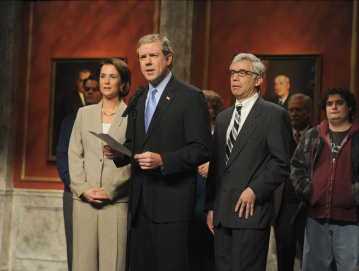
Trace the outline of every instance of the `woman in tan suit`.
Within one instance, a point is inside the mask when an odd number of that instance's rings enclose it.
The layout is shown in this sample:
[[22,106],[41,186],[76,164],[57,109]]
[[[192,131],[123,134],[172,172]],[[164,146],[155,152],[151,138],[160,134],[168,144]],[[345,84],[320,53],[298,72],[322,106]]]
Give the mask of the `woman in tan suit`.
[[130,173],[130,166],[117,168],[113,162],[104,155],[107,148],[101,140],[88,132],[92,131],[99,133],[107,133],[119,142],[124,143],[127,124],[127,118],[120,117],[127,106],[121,98],[128,94],[131,83],[131,72],[127,64],[117,58],[109,58],[100,63],[96,71],[99,81],[100,90],[103,95],[103,100],[98,104],[85,107],[79,109],[71,136],[69,147],[69,168],[71,181],[73,189],[73,233],[74,237],[73,252],[73,271],[121,271],[125,269],[127,212],[128,200],[128,192]]

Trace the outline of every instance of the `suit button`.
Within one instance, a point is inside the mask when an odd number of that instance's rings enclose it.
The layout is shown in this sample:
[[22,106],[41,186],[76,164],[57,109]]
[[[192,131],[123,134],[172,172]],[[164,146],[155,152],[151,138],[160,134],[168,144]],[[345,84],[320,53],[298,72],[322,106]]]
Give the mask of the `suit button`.
[[102,162],[102,159],[100,159],[100,162]]

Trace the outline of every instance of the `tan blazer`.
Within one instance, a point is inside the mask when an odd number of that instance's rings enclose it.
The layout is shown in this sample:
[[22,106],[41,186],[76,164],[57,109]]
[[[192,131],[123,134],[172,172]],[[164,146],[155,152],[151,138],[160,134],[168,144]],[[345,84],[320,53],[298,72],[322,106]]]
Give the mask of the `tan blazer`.
[[[72,132],[69,147],[68,155],[70,176],[72,187],[74,191],[73,198],[79,200],[81,195],[89,188],[102,188],[106,193],[112,202],[128,202],[128,193],[130,174],[130,166],[117,168],[112,160],[106,158],[103,153],[103,141],[88,132],[93,131],[97,133],[102,133],[102,120],[101,116],[102,100],[99,104],[87,106],[79,109]],[[127,106],[122,100],[120,106],[112,123],[108,132],[111,136],[122,144],[125,140],[125,135],[127,124],[127,117],[122,119],[121,115]]]

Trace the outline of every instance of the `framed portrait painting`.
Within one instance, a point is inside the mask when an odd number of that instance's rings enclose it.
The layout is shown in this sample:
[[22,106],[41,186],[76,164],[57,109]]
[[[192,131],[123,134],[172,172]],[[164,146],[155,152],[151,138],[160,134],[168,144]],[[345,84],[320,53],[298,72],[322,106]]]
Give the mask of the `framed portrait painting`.
[[[68,114],[77,113],[78,108],[83,106],[83,99],[79,93],[79,92],[83,91],[83,79],[87,78],[89,74],[95,74],[97,65],[106,58],[53,58],[51,65],[51,78],[49,120],[48,133],[47,150],[47,161],[56,161],[56,147],[58,143],[61,128],[61,124],[63,120]],[[127,63],[127,57],[117,57],[120,59]]]
[[[312,99],[314,107],[312,123],[313,126],[317,125],[320,121],[320,109],[318,105],[321,92],[322,72],[322,53],[309,53],[307,54],[255,54],[263,63],[265,67],[265,76],[261,87],[260,96],[265,100],[281,105],[283,108],[288,109],[288,99],[292,94],[300,93],[308,96]],[[233,105],[236,100],[233,99]]]

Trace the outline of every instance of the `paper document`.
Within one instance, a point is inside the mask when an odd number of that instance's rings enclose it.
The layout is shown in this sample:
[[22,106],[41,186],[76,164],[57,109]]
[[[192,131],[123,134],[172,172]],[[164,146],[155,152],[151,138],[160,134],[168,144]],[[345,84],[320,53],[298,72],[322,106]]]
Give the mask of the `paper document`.
[[90,131],[89,131],[90,133],[99,138],[108,144],[111,148],[119,151],[126,155],[130,156],[131,158],[131,151],[129,150],[113,138],[110,135],[102,133],[97,134],[97,133]]

